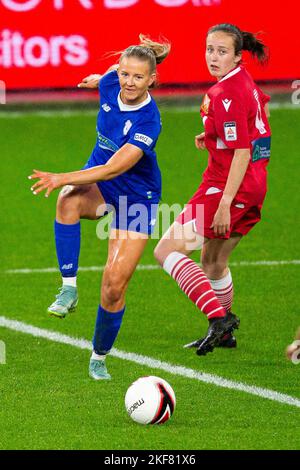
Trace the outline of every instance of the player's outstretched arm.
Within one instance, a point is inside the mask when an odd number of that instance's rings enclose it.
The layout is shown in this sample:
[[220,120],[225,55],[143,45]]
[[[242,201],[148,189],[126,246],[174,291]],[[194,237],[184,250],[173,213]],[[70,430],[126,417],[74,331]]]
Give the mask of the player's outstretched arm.
[[91,184],[100,181],[110,180],[118,176],[132,168],[143,156],[143,152],[140,148],[128,143],[115,153],[109,161],[105,165],[101,165],[84,170],[66,173],[57,173],[45,172],[38,170],[34,170],[34,173],[27,177],[32,180],[35,179],[39,180],[30,188],[34,195],[38,194],[43,191],[46,191],[45,197],[48,197],[52,191],[66,185],[78,185]]
[[78,88],[97,89],[99,85],[99,81],[101,80],[102,76],[113,70],[117,70],[119,66],[119,64],[113,64],[103,75],[99,74],[92,74],[82,79],[82,80],[77,86]]
[[82,80],[77,86],[77,87],[82,88],[93,89],[97,89],[99,84],[100,78],[101,80],[102,75],[98,74],[92,74],[88,76],[82,79]]

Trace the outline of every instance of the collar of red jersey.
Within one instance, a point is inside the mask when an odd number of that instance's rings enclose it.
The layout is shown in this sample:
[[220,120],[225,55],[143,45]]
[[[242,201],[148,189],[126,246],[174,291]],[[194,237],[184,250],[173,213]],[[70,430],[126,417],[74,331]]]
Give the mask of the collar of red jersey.
[[150,103],[151,99],[151,96],[148,92],[147,97],[142,103],[135,105],[128,105],[123,103],[120,96],[121,92],[121,90],[118,95],[118,104],[121,111],[134,111],[138,110],[143,107]]
[[238,67],[232,70],[220,80],[217,82],[219,83],[228,79],[235,75],[241,71],[241,67],[239,65]]

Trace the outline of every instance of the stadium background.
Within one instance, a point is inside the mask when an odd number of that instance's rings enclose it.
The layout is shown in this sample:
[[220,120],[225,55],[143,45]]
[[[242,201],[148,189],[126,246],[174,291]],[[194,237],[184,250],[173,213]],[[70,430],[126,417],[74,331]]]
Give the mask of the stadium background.
[[[6,363],[0,364],[2,406],[0,410],[1,432],[0,449],[299,449],[299,366],[286,362],[284,350],[299,323],[298,299],[299,257],[296,195],[299,188],[295,176],[299,168],[299,87],[300,71],[299,67],[298,2],[250,1],[220,0],[0,0],[0,82],[8,92],[0,97],[1,174],[5,176],[2,186],[1,269],[0,339],[6,346]],[[155,240],[150,242],[128,293],[126,319],[116,345],[119,350],[138,354],[220,377],[248,386],[246,391],[223,388],[219,379],[213,385],[163,370],[114,357],[109,360],[114,381],[108,387],[90,382],[85,373],[89,352],[22,333],[20,324],[6,323],[13,320],[76,338],[91,338],[98,299],[98,285],[106,256],[105,242],[100,243],[93,223],[84,222],[79,281],[81,299],[77,314],[59,323],[48,320],[45,311],[59,282],[52,236],[52,223],[56,197],[33,199],[26,178],[34,167],[56,171],[66,171],[81,167],[92,149],[98,94],[76,89],[76,85],[86,74],[104,71],[113,59],[104,57],[105,52],[116,51],[136,42],[140,32],[159,38],[161,34],[172,42],[172,54],[159,69],[161,87],[154,92],[161,108],[164,129],[158,147],[164,187],[163,202],[184,204],[197,186],[207,160],[193,148],[193,137],[201,128],[198,112],[201,98],[210,81],[204,62],[204,39],[208,27],[219,22],[231,22],[246,30],[261,33],[271,52],[269,66],[261,68],[244,55],[247,67],[266,92],[272,94],[271,117],[273,144],[268,195],[263,220],[243,242],[232,258],[232,270],[236,284],[234,310],[242,317],[242,327],[238,334],[239,348],[235,351],[216,351],[202,361],[180,347],[206,329],[205,321],[158,269],[154,268],[153,251]],[[172,421],[159,428],[138,428],[126,415],[122,399],[130,382],[141,375],[161,375],[174,387],[178,404]],[[276,393],[293,398],[280,400]],[[249,391],[252,386],[258,390],[258,396]],[[259,388],[267,390],[268,400]]]
[[212,24],[229,21],[239,25],[241,29],[257,32],[262,30],[272,53],[268,67],[263,68],[251,63],[248,68],[258,80],[284,80],[297,78],[299,64],[295,57],[293,44],[298,43],[297,14],[293,12],[293,3],[296,9],[297,2],[290,2],[290,8],[281,9],[279,14],[273,1],[252,0],[243,4],[248,7],[243,9],[237,1],[229,0],[117,0],[104,1],[85,0],[1,0],[0,5],[0,63],[2,67],[1,77],[6,83],[8,89],[56,87],[74,87],[79,77],[100,70],[111,64],[111,58],[104,60],[104,54],[111,51],[118,51],[136,42],[140,32],[157,37],[162,34],[169,39],[173,47],[172,54],[161,69],[160,76],[162,84],[181,84],[207,82],[210,78],[203,59],[205,33]]

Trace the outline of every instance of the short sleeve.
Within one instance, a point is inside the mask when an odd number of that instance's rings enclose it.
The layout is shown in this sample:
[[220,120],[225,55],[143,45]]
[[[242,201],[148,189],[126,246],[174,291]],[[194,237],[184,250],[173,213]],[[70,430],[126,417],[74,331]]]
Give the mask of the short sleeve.
[[214,121],[216,130],[218,137],[222,140],[226,147],[231,149],[248,148],[251,146],[249,135],[247,110],[244,102],[240,99],[238,100],[236,96],[234,97],[229,94],[226,95],[223,93],[216,96],[213,100],[213,104],[212,108],[214,115]]
[[269,102],[270,100],[270,96],[266,94],[258,87],[256,88],[259,94],[259,97],[261,102],[263,106]]
[[154,149],[161,131],[160,121],[148,121],[139,123],[133,126],[131,130],[129,140],[126,142],[138,147],[147,155],[151,155]]
[[119,80],[118,75],[116,71],[111,71],[102,76],[102,77],[99,82],[99,89],[100,95],[107,94],[110,88],[114,86],[119,85]]

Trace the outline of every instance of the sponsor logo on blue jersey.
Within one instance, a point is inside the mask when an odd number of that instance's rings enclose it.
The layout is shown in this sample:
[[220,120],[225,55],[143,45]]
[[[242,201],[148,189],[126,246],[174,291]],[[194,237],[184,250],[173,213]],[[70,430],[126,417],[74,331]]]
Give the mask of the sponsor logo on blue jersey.
[[106,103],[102,105],[102,109],[106,112],[107,112],[111,111],[111,107]]
[[97,130],[98,142],[99,147],[106,150],[109,150],[115,153],[115,152],[119,150],[119,148],[113,141],[106,137]]

